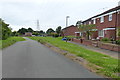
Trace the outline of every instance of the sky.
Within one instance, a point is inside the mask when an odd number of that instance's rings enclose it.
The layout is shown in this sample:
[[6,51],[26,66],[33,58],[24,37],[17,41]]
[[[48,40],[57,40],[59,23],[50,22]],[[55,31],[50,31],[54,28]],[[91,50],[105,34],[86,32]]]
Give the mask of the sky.
[[27,28],[31,27],[32,29],[37,30],[37,20],[39,20],[39,24],[40,30],[44,30],[45,31],[49,28],[53,28],[55,30],[58,26],[62,26],[62,28],[65,28],[66,24],[66,16],[70,16],[70,18],[68,20],[68,26],[73,25],[75,25],[77,21],[81,20],[83,21],[91,17],[103,12],[107,10],[115,7],[118,6],[118,3],[120,0],[0,0],[0,18],[1,18],[8,24],[9,24],[13,31],[22,28],[22,27]]

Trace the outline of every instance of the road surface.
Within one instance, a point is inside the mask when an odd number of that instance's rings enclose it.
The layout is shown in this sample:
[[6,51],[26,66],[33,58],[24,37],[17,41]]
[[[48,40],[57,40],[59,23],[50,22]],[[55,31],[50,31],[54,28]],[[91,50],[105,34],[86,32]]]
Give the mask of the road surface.
[[100,76],[96,75],[96,74],[89,71],[83,67],[79,64],[71,60],[60,54],[53,51],[41,44],[35,41],[28,39],[26,41],[18,42],[11,46],[7,48],[2,51],[2,77],[5,78],[101,78]]

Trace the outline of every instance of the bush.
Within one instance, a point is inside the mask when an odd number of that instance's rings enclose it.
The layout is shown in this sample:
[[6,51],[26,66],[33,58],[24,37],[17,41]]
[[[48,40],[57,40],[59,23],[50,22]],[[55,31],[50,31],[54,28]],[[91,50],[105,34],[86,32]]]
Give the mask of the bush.
[[80,36],[75,37],[78,39],[83,38]]
[[102,41],[107,42],[111,40],[107,38],[103,38]]
[[59,34],[54,34],[53,37],[59,37]]
[[120,40],[118,40],[117,39],[116,44],[120,45]]

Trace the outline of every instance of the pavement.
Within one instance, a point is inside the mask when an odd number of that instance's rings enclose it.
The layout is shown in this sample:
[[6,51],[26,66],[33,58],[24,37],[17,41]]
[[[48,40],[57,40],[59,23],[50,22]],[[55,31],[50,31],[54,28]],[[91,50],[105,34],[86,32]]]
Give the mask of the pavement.
[[82,44],[70,41],[67,42],[69,42],[80,46],[87,49],[97,52],[107,55],[111,56],[111,57],[119,59],[120,57],[119,58],[120,53],[113,51],[108,50],[96,47],[91,46],[87,46]]
[[85,68],[81,65],[76,62],[73,61],[61,54],[57,53],[53,51],[41,44],[36,41],[31,40],[27,38],[26,39],[28,40],[24,41],[18,42],[11,46],[7,48],[3,49],[2,54],[2,78],[103,78],[92,72],[91,72]]

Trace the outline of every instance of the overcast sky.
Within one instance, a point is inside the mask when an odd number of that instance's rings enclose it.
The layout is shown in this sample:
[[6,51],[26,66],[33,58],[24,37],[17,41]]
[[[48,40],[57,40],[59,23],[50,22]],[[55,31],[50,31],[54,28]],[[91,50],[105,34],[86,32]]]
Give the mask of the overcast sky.
[[45,31],[49,28],[57,29],[55,28],[61,25],[63,29],[65,26],[65,18],[66,16],[70,16],[69,21],[69,25],[75,25],[78,20],[85,20],[91,17],[109,9],[117,6],[120,0],[0,0],[0,16],[6,23],[10,24],[10,28],[11,26],[13,30],[17,30],[23,27],[25,28],[32,27],[35,31],[37,27],[35,26],[37,25],[36,23],[38,19],[40,24],[40,29]]

